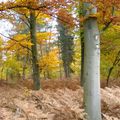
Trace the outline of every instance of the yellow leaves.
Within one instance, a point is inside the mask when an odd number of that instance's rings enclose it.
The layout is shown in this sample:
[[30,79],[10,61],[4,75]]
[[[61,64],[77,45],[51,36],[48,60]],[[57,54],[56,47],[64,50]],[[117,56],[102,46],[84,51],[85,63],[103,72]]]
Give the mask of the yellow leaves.
[[29,47],[33,45],[30,41],[23,41],[19,43],[22,45],[27,46]]
[[3,40],[0,36],[0,45],[2,45],[3,41]]
[[18,41],[19,41],[27,39],[28,36],[25,34],[18,34],[14,36],[13,35],[13,39],[14,39]]
[[47,19],[45,18],[50,19],[51,18],[50,15],[44,14],[43,12],[37,11],[35,12],[37,13],[35,13],[37,17],[37,19]]
[[26,54],[27,50],[26,49],[27,46],[28,48],[32,46],[32,44],[29,39],[29,36],[26,34],[18,34],[14,36],[7,42],[7,44],[5,48],[7,50],[14,51],[18,52],[22,54]]
[[0,36],[0,47],[3,43],[3,40]]
[[52,36],[53,34],[50,32],[41,32],[37,33],[37,40],[38,44],[42,44],[47,40],[49,40]]
[[97,18],[101,15],[98,13],[94,14],[90,14],[89,17]]
[[51,16],[43,13],[44,12],[36,11],[37,21],[37,23],[42,24],[46,23],[46,21],[50,21]]
[[0,47],[0,52],[4,50],[4,49]]
[[9,56],[5,62],[5,66],[14,70],[17,70],[21,68],[21,62],[16,60],[16,58],[12,57],[13,58],[10,57]]
[[4,50],[3,47],[3,40],[0,36],[0,52]]
[[59,50],[55,49],[51,51],[47,54],[41,58],[40,59],[39,63],[40,67],[42,70],[42,72],[48,71],[52,71],[58,69],[60,62],[58,56],[58,51]]
[[[27,53],[27,49],[25,48],[29,48],[33,45],[30,40],[30,35],[28,34],[16,34],[18,35],[14,35],[10,40],[8,40],[6,45],[4,49],[4,50],[15,51],[20,53],[21,54],[26,54]],[[51,38],[53,34],[50,32],[39,32],[36,34],[37,38],[37,42],[38,44],[42,44],[46,43],[46,40],[51,40]],[[0,50],[2,50],[1,48]]]
[[112,26],[113,29],[120,32],[120,26],[116,25]]

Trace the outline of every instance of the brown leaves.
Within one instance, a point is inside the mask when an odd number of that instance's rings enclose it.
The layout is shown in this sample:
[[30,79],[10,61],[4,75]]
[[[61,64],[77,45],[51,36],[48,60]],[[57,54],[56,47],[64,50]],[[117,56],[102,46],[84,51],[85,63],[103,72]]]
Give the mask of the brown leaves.
[[[83,102],[83,91],[79,86],[77,89],[78,83],[79,81],[74,80],[70,81],[64,80],[58,81],[60,80],[50,80],[46,81],[43,81],[44,89],[46,83],[46,89],[44,90],[35,91],[31,90],[28,90],[30,95],[28,96],[24,95],[25,90],[26,88],[20,86],[16,86],[13,88],[9,86],[4,84],[0,86],[0,114],[1,119],[6,120],[12,120],[14,119],[25,120],[26,118],[30,120],[40,119],[40,120],[44,119],[49,120],[83,120],[85,115],[84,110],[82,106]],[[120,96],[120,88],[118,87],[112,87],[114,88],[109,88],[101,89],[102,101],[102,114],[103,120],[119,120],[120,118],[120,104],[119,100]],[[67,88],[65,87],[69,84],[71,88]],[[51,85],[53,89],[51,89],[50,90]],[[71,90],[74,88],[76,90]]]
[[74,21],[74,19],[70,13],[69,14],[67,10],[63,8],[64,9],[60,9],[57,14],[58,18],[58,19],[60,22],[61,23],[67,27],[69,28],[73,28],[75,24]]

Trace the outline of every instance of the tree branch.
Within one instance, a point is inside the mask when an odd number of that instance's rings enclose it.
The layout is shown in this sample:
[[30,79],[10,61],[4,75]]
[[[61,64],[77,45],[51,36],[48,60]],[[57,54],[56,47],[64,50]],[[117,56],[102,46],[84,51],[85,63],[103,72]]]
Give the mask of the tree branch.
[[[25,46],[20,43],[18,43],[20,42],[15,39],[7,36],[6,36],[1,33],[0,34],[1,35],[4,37],[16,42],[22,47],[27,49],[31,51],[31,49],[29,47]],[[25,39],[21,39],[20,41],[24,40]]]
[[[111,18],[109,22],[105,24],[106,25],[102,28],[101,32],[104,32],[110,25],[113,21],[113,18]],[[114,16],[115,9],[113,5],[112,7],[112,11],[110,12],[112,12],[112,16]]]

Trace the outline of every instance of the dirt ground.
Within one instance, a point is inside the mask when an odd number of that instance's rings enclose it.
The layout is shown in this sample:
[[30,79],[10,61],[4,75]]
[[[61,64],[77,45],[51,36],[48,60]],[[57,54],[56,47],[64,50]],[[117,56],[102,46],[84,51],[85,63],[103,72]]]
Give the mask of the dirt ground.
[[[4,82],[0,81],[0,120],[85,120],[85,115],[86,115],[83,108],[83,90],[79,85],[79,81],[77,80],[47,80],[42,81],[42,90],[36,91],[30,89],[32,85],[32,83],[28,80],[24,82],[20,82],[16,85],[11,84],[11,85]],[[101,88],[101,92],[102,110],[102,119],[105,120],[120,120],[120,87],[115,85],[110,87]]]

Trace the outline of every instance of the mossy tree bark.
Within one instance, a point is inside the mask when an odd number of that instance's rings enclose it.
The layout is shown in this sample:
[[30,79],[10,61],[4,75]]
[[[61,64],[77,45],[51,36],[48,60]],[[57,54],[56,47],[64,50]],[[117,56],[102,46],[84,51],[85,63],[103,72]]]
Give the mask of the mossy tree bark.
[[40,75],[38,61],[37,54],[38,56],[37,49],[37,45],[36,30],[36,20],[35,11],[32,11],[31,9],[30,14],[30,29],[31,43],[34,45],[31,46],[32,60],[32,65],[33,73],[34,87],[35,90],[39,90],[40,88]]

